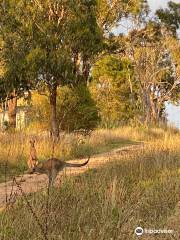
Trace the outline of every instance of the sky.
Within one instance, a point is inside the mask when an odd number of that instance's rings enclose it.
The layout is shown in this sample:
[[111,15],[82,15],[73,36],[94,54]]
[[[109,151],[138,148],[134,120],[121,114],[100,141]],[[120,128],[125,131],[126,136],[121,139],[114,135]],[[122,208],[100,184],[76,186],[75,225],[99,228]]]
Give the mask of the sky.
[[171,104],[170,104],[166,107],[166,111],[168,115],[168,122],[174,126],[178,127],[180,130],[180,106],[178,106],[178,107]]
[[[180,106],[178,107],[171,104],[168,104],[166,108],[166,110],[168,117],[168,122],[173,125],[174,125],[180,129]],[[148,0],[149,5],[152,11],[155,12],[157,8],[164,7],[162,8],[167,7],[167,2],[168,4],[169,0]],[[174,2],[179,3],[180,3],[180,0],[174,0]]]
[[[152,10],[153,11],[155,11],[157,8],[164,7],[162,8],[167,7],[167,3],[171,0],[148,0],[149,5]],[[180,0],[173,0],[173,2],[180,3]]]

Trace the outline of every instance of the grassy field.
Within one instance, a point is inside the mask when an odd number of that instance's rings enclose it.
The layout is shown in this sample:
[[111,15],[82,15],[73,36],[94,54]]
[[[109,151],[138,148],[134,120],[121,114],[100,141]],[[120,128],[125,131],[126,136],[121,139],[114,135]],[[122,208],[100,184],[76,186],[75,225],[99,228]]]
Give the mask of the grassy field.
[[[149,130],[143,129],[122,128],[114,130],[98,130],[89,138],[83,140],[86,141],[74,149],[69,155],[64,153],[67,158],[78,157],[87,154],[87,151],[92,151],[93,153],[105,151],[122,144],[136,143],[140,141],[146,142],[144,149],[116,157],[113,162],[108,164],[100,169],[96,169],[90,170],[79,176],[66,178],[59,187],[50,189],[50,194],[45,190],[22,198],[10,209],[0,214],[0,239],[5,240],[38,240],[42,239],[57,240],[69,240],[78,239],[91,240],[95,239],[102,240],[124,240],[137,239],[134,233],[134,229],[138,226],[149,229],[173,229],[175,234],[145,235],[140,239],[179,239],[177,230],[179,222],[175,219],[172,226],[169,219],[176,215],[176,207],[180,199],[180,177],[180,134],[175,131],[170,130],[154,129]],[[43,160],[48,154],[48,149],[45,150],[46,139],[44,142],[38,140],[38,149]],[[20,156],[14,146],[17,155],[11,153],[13,147],[9,152],[8,158],[13,155],[12,163],[16,165],[15,158]],[[55,154],[61,154],[57,145],[55,149]],[[22,157],[25,158],[27,153],[24,147]],[[29,145],[26,140],[24,146]],[[5,144],[8,146],[8,140]]]
[[86,136],[75,134],[66,134],[62,135],[60,139],[57,143],[53,143],[52,139],[48,137],[41,134],[36,134],[32,135],[25,133],[14,133],[0,134],[0,182],[5,182],[5,177],[10,180],[13,176],[21,174],[28,168],[26,163],[29,157],[29,140],[33,137],[36,141],[36,145],[37,153],[39,161],[45,160],[53,156],[66,160],[85,157],[90,154],[91,155],[106,152],[111,150],[111,149],[131,144],[136,144],[140,141],[145,140],[149,140],[155,136],[159,138],[164,134],[161,130],[150,130],[152,131],[135,129],[132,132],[132,129],[128,127],[123,127],[125,128],[110,130],[98,130],[93,132],[90,136]]
[[66,160],[85,157],[90,154],[90,155],[110,151],[111,149],[126,145],[132,144],[136,144],[137,142],[126,136],[116,134],[111,131],[110,132],[101,130],[93,132],[90,136],[86,136],[74,134],[67,134],[63,135],[59,141],[54,143],[50,137],[39,135],[31,135],[23,133],[18,133],[12,134],[0,135],[0,182],[4,182],[5,176],[9,179],[16,175],[22,174],[27,168],[27,164],[26,163],[29,157],[29,148],[30,146],[29,141],[32,137],[36,140],[36,144],[35,144],[39,161],[46,160],[52,156]]

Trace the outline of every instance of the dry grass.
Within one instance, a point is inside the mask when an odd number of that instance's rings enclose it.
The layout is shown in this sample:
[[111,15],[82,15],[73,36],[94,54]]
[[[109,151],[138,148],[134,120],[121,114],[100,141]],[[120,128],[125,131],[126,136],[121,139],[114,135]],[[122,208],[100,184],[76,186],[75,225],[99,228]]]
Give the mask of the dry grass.
[[[144,149],[137,152],[129,153],[115,159],[113,163],[109,163],[104,168],[91,170],[80,176],[68,178],[63,182],[59,188],[51,189],[49,197],[48,225],[47,238],[50,240],[56,240],[60,239],[65,240],[81,239],[90,240],[96,239],[101,240],[122,240],[137,239],[134,233],[134,229],[139,225],[145,228],[160,229],[168,228],[169,220],[174,215],[177,203],[180,201],[179,191],[180,183],[179,179],[180,169],[180,135],[171,131],[164,131],[159,129],[153,130],[147,134],[145,130],[141,131],[128,128],[108,131],[102,130],[95,133],[88,141],[96,144],[103,140],[105,144],[108,137],[108,143],[118,139],[129,139],[139,141],[144,139],[149,142]],[[37,240],[44,239],[42,232],[27,204],[26,200],[23,198],[8,211],[1,213],[0,218],[0,239],[7,240]],[[38,193],[29,195],[28,200],[39,221],[45,229],[47,217],[47,201],[48,196],[46,190]],[[178,239],[178,224],[173,226],[174,231],[174,236],[161,234],[154,236],[143,235],[140,239]]]
[[34,135],[23,133],[14,133],[0,134],[0,182],[4,181],[4,173],[5,165],[7,165],[7,179],[11,178],[15,175],[22,174],[27,167],[26,163],[28,159],[29,155],[29,141],[32,137],[36,139],[36,147],[39,161],[45,160],[53,156],[67,160],[77,158],[85,157],[90,154],[94,154],[108,151],[114,148],[130,144],[135,144],[136,142],[130,137],[128,133],[124,134],[114,130],[98,130],[93,132],[90,136],[86,136],[75,134],[63,134],[58,142],[53,143],[52,139],[45,135],[40,134]]
[[45,160],[53,156],[67,160],[77,158],[85,157],[90,154],[90,155],[98,153],[106,152],[114,148],[126,145],[138,143],[140,141],[147,142],[151,141],[155,139],[161,139],[172,134],[176,130],[172,129],[167,129],[165,132],[163,129],[155,128],[149,129],[143,128],[139,128],[124,127],[116,129],[108,130],[104,130],[100,129],[93,132],[90,136],[86,136],[74,134],[62,134],[62,135],[58,143],[53,143],[52,139],[44,134],[40,133],[32,135],[25,133],[19,133],[21,132],[5,134],[0,133],[0,182],[5,181],[5,166],[7,166],[6,173],[7,180],[11,178],[15,175],[23,174],[23,172],[28,168],[26,163],[29,156],[29,141],[32,137],[36,139],[36,145],[38,156],[39,161]]

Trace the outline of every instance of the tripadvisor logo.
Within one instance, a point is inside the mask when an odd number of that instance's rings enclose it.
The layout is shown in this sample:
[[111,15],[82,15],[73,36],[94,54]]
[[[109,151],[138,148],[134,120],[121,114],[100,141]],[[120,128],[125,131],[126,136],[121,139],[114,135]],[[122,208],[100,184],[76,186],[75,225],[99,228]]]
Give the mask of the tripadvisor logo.
[[139,227],[138,226],[135,230],[135,233],[137,236],[141,236],[142,235],[144,231],[143,228]]
[[173,234],[174,230],[170,229],[148,229],[144,228],[144,230],[142,227],[138,227],[135,229],[135,233],[137,236],[141,236],[143,234]]

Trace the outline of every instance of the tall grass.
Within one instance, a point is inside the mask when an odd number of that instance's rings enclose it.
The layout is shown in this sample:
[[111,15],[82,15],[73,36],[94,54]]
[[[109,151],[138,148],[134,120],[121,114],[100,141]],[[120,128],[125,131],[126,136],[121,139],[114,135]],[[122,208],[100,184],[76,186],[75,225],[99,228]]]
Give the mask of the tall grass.
[[53,156],[65,160],[77,158],[85,157],[90,154],[105,152],[117,147],[129,144],[135,143],[130,137],[123,134],[121,135],[112,131],[98,130],[93,132],[90,136],[85,136],[81,134],[61,134],[60,140],[57,142],[53,142],[51,138],[46,135],[41,134],[33,135],[28,134],[19,132],[13,133],[0,134],[0,181],[4,181],[4,167],[6,164],[8,169],[7,173],[9,177],[11,177],[18,174],[22,174],[27,167],[26,163],[29,157],[29,148],[30,146],[29,141],[32,137],[36,140],[36,144],[35,144],[39,161],[45,160]]
[[62,134],[59,141],[55,143],[47,135],[41,134],[37,134],[31,135],[27,133],[23,133],[19,132],[15,133],[0,134],[0,182],[4,181],[4,165],[7,165],[7,177],[11,178],[15,175],[22,174],[27,167],[26,163],[29,157],[29,141],[32,137],[36,139],[36,145],[37,153],[39,161],[45,160],[53,156],[59,158],[66,160],[77,158],[85,157],[88,155],[105,152],[118,147],[131,144],[135,144],[142,141],[150,141],[156,139],[161,139],[169,136],[173,132],[176,130],[169,129],[165,131],[163,129],[155,128],[148,129],[144,128],[140,128],[122,127],[123,128],[111,129],[112,130],[104,129],[99,129],[95,131],[89,136],[85,136],[78,134]]
[[[65,178],[62,184],[58,187],[50,190],[49,201],[48,240],[56,240],[60,239],[65,240],[81,239],[90,240],[96,239],[101,240],[122,240],[137,239],[134,233],[134,229],[138,226],[149,229],[174,229],[174,235],[166,235],[162,234],[150,236],[145,234],[141,239],[178,239],[178,223],[170,227],[169,220],[175,213],[176,206],[180,199],[179,189],[180,185],[180,137],[179,133],[174,133],[157,129],[148,134],[144,131],[134,130],[127,128],[109,131],[102,130],[96,131],[94,141],[98,141],[96,136],[104,136],[100,139],[111,139],[110,142],[117,138],[127,139],[128,134],[135,141],[139,141],[144,139],[149,142],[144,148],[135,152],[127,152],[126,154],[115,157],[113,161],[101,168],[89,170],[85,174],[74,177]],[[22,240],[26,239],[33,240],[38,240],[43,239],[43,234],[32,213],[28,208],[26,199],[22,198],[10,209],[0,214],[0,239],[7,240]],[[28,202],[37,216],[41,224],[45,227],[46,217],[46,200],[48,196],[46,191],[42,191],[28,196]]]

